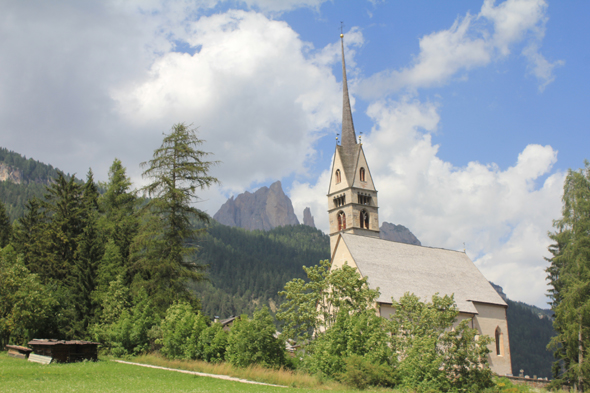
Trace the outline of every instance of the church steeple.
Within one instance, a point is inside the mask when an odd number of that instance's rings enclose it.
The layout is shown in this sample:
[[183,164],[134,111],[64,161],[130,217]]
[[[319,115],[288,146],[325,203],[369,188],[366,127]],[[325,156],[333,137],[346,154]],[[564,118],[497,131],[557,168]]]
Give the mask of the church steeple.
[[361,143],[357,141],[353,121],[348,89],[344,53],[343,34],[341,34],[342,63],[343,71],[343,99],[342,132],[341,144],[336,146],[332,168],[332,173],[328,195],[328,209],[330,224],[331,250],[333,251],[339,234],[344,232],[362,236],[379,237],[379,228],[377,194]]
[[342,125],[342,145],[345,150],[350,150],[351,154],[355,152],[357,143],[355,131],[353,122],[350,102],[348,88],[344,53],[343,34],[340,34],[341,41],[342,61],[343,87],[343,102]]

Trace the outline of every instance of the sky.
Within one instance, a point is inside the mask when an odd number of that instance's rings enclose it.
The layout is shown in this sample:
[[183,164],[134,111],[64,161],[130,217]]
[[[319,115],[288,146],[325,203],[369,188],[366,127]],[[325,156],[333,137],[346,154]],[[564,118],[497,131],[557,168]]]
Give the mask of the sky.
[[529,0],[432,2],[307,0],[181,1],[7,1],[0,2],[0,145],[83,178],[90,167],[98,180],[105,181],[114,158],[120,159],[137,188],[145,184],[139,163],[148,161],[174,123],[187,123],[196,128],[204,150],[220,162],[212,171],[222,185],[198,193],[197,207],[213,215],[227,198],[280,180],[301,222],[304,207],[310,207],[317,227],[328,229],[327,198],[330,165],[341,124],[342,80],[339,33],[342,25],[353,115],[379,195],[379,220],[406,226],[427,246],[465,251],[488,279],[502,286],[509,298],[547,308],[545,272],[553,220],[560,218],[563,181],[569,168],[579,169],[590,156],[589,66],[590,2]]

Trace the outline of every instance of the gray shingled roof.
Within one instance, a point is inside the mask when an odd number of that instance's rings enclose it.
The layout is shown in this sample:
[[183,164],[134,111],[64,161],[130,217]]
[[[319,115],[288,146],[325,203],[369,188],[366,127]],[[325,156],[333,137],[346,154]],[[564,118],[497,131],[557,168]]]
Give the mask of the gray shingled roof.
[[377,302],[390,303],[392,298],[397,300],[407,292],[412,292],[424,300],[430,300],[433,294],[448,295],[454,294],[454,298],[460,311],[470,313],[478,313],[472,302],[488,303],[506,306],[506,304],[483,275],[465,253],[456,251],[412,245],[350,234],[342,234],[342,239],[349,250],[362,275],[368,277],[368,281],[371,288],[379,288],[381,294]]

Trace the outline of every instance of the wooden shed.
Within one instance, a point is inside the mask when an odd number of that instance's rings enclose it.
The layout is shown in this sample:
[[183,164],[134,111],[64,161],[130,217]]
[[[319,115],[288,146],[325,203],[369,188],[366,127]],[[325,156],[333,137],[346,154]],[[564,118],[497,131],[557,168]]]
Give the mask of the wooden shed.
[[75,340],[70,341],[50,339],[33,339],[28,344],[33,350],[35,354],[46,356],[53,358],[55,362],[64,363],[86,360],[98,361],[98,346],[101,343]]

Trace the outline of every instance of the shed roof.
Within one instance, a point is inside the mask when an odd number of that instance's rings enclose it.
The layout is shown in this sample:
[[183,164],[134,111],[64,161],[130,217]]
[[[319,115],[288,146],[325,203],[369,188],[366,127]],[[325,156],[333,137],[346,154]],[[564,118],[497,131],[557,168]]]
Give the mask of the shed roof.
[[391,299],[399,300],[406,292],[414,293],[424,300],[429,300],[436,293],[443,295],[449,295],[454,294],[454,299],[460,312],[478,314],[473,302],[477,302],[508,306],[474,264],[464,252],[420,246],[349,234],[343,234],[341,239],[349,250],[363,277],[368,277],[369,286],[374,289],[378,287],[381,294],[377,301],[381,303],[391,303]]

